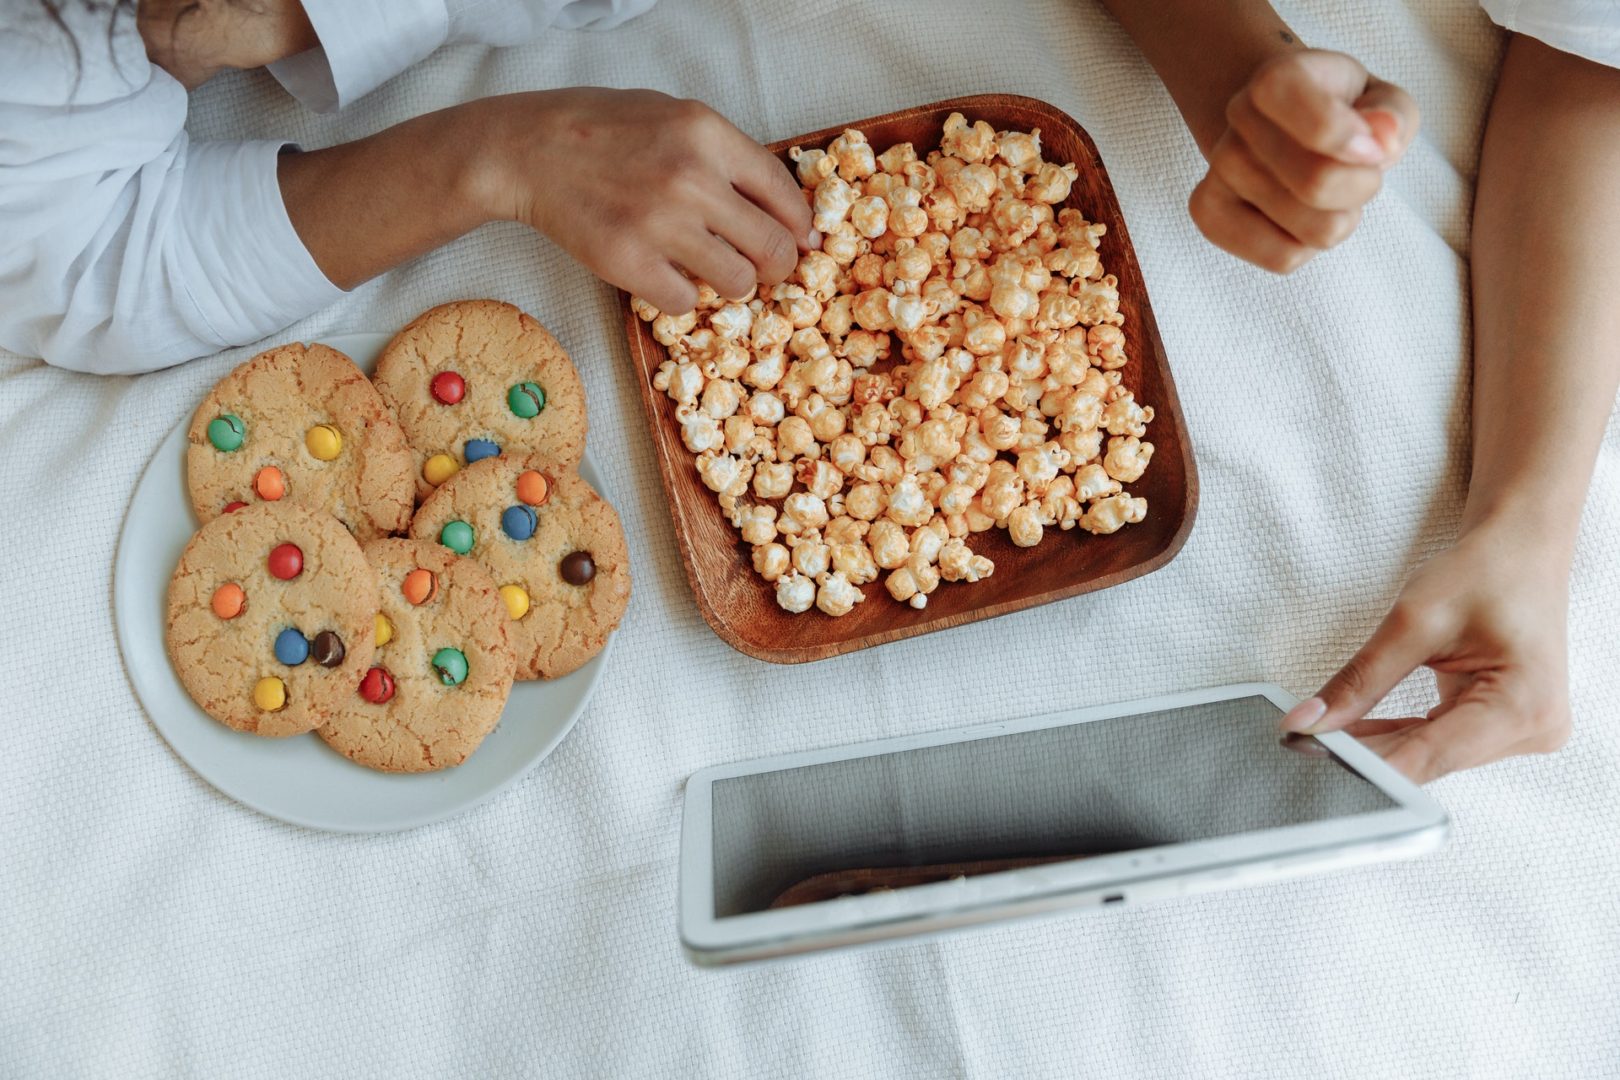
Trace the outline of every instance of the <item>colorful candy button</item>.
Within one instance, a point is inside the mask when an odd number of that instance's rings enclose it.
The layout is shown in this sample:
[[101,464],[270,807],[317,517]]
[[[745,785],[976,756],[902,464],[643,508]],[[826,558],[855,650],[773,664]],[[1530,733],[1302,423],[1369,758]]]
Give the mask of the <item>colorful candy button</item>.
[[285,480],[280,470],[274,466],[265,466],[256,473],[253,482],[254,491],[262,499],[268,501],[277,501],[284,496],[286,489]]
[[559,563],[559,573],[563,580],[570,585],[583,586],[589,583],[594,577],[595,571],[594,560],[589,552],[576,551],[566,555]]
[[405,576],[402,585],[402,593],[412,605],[420,605],[432,599],[437,590],[437,582],[435,576],[429,571],[423,568],[415,568]]
[[424,480],[430,484],[436,486],[441,485],[459,470],[459,466],[453,457],[447,454],[440,453],[429,457],[423,466],[422,472]]
[[500,587],[499,594],[506,607],[510,619],[517,620],[525,616],[530,609],[531,602],[529,594],[521,585],[509,584]]
[[441,682],[448,686],[458,685],[466,680],[468,673],[468,663],[464,654],[459,650],[447,647],[439,650],[432,656],[432,665]]
[[435,375],[429,384],[432,396],[442,404],[453,405],[461,401],[465,393],[465,380],[455,371],[444,371]]
[[332,424],[320,424],[307,429],[305,440],[306,448],[312,456],[321,461],[331,461],[337,458],[341,452],[343,440],[341,434]]
[[303,553],[297,545],[289,542],[278,545],[271,550],[267,559],[268,571],[275,577],[281,580],[292,580],[301,574],[303,567]]
[[340,636],[332,630],[322,630],[313,640],[310,654],[319,665],[329,668],[337,667],[341,665],[346,655],[346,648]]
[[223,508],[223,513],[232,513],[243,508],[248,504],[237,499],[227,503]]
[[447,523],[441,530],[439,538],[440,543],[459,555],[464,555],[471,551],[475,543],[475,532],[471,525],[461,520],[454,520]]
[[362,678],[359,689],[361,696],[367,701],[378,704],[387,703],[395,694],[395,679],[384,667],[372,667]]
[[545,408],[547,398],[544,390],[537,382],[525,381],[509,387],[507,398],[509,407],[512,413],[521,418],[534,418]]
[[385,615],[379,613],[375,616],[374,625],[375,646],[380,647],[385,645],[394,638],[394,626]]
[[275,639],[273,650],[278,661],[288,666],[298,666],[308,658],[310,651],[310,643],[301,632],[294,628],[289,627],[282,630]]
[[245,426],[242,420],[234,414],[225,413],[213,418],[207,426],[207,437],[216,450],[223,452],[233,452],[239,449],[245,441]]
[[521,501],[531,506],[539,507],[548,500],[550,492],[550,482],[544,474],[533,470],[527,470],[519,475],[516,481],[516,494]]
[[211,599],[211,608],[217,617],[227,620],[237,617],[245,609],[245,592],[239,584],[230,582],[217,587]]
[[537,525],[537,515],[532,507],[524,505],[514,505],[506,509],[502,515],[502,527],[504,532],[514,540],[522,541],[530,538],[535,532]]
[[499,445],[490,440],[484,439],[470,439],[464,445],[464,456],[469,465],[486,458],[497,456],[501,453]]
[[269,676],[258,680],[253,689],[252,696],[255,705],[263,711],[271,712],[278,711],[286,705],[287,693],[285,683],[279,677]]

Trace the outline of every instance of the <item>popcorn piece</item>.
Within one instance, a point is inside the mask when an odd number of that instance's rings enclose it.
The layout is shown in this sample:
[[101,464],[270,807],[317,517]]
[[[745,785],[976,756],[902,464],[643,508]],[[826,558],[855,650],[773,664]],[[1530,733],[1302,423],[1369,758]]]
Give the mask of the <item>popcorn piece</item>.
[[976,582],[991,575],[995,564],[987,557],[974,554],[962,540],[953,538],[941,547],[938,558],[938,565],[941,578],[949,582]]
[[756,503],[741,512],[742,522],[738,529],[743,540],[757,547],[771,544],[777,537],[776,521],[777,511],[775,507]]
[[839,176],[831,175],[823,179],[815,189],[813,204],[813,228],[827,234],[844,222],[857,196],[856,191]]
[[785,497],[791,490],[794,478],[793,464],[785,462],[762,462],[755,467],[752,483],[755,496],[762,499],[775,499]]
[[1135,435],[1109,438],[1107,452],[1103,460],[1103,467],[1110,477],[1122,483],[1133,483],[1140,479],[1150,461],[1154,448],[1152,443],[1143,442]]
[[814,189],[836,169],[837,161],[820,148],[805,150],[793,146],[789,151],[789,158],[795,162],[796,174],[802,187]]
[[1017,547],[1033,547],[1040,543],[1044,532],[1039,508],[1037,504],[1024,504],[1016,508],[1008,515],[1007,524],[1009,538]]
[[769,582],[775,582],[790,570],[790,554],[787,548],[779,543],[768,543],[754,547],[752,554],[752,564],[756,573]]
[[932,517],[933,510],[914,477],[904,477],[890,492],[886,514],[890,519],[903,526],[916,526],[924,524]]
[[1127,523],[1137,523],[1144,519],[1147,507],[1146,499],[1132,497],[1127,494],[1121,493],[1101,499],[1091,505],[1079,520],[1080,527],[1093,534],[1111,534]]
[[873,554],[868,546],[861,539],[833,544],[830,549],[833,569],[846,577],[852,585],[863,585],[877,579],[879,572]]
[[943,153],[970,163],[982,162],[992,157],[997,151],[995,131],[991,125],[981,119],[970,126],[962,113],[952,112],[944,122],[941,149]]
[[828,155],[836,159],[838,175],[844,180],[851,182],[871,176],[877,169],[874,152],[863,133],[855,129],[846,129],[843,134],[833,140],[827,151]]
[[835,617],[847,614],[859,603],[865,600],[864,594],[842,572],[822,573],[818,580],[819,585],[816,597],[816,607],[826,614]]
[[895,522],[886,519],[874,522],[867,536],[867,542],[877,566],[883,569],[892,570],[904,564],[911,554],[909,539],[903,528]]
[[808,577],[815,578],[827,571],[830,565],[831,548],[823,541],[819,530],[810,530],[790,540],[793,567],[799,572]]
[[682,315],[659,314],[652,322],[652,329],[655,339],[662,345],[671,346],[681,337],[690,332],[697,324],[698,315],[695,310]]
[[814,581],[796,572],[792,572],[777,578],[775,593],[776,603],[785,610],[795,614],[807,611],[815,604],[816,586]]

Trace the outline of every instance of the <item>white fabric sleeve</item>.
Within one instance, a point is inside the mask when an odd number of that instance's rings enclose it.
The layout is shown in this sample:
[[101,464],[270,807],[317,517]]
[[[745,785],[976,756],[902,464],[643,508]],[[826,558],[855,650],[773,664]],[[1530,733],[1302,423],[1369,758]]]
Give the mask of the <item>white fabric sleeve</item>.
[[435,52],[446,40],[450,25],[444,0],[303,0],[304,9],[320,43],[319,47],[269,65],[269,70],[295,98],[314,111],[329,112],[346,106]]
[[1613,0],[1481,0],[1481,6],[1494,22],[1505,29],[1534,38],[1556,49],[1611,67],[1620,68],[1620,4]]
[[321,46],[270,65],[269,70],[291,94],[312,110],[326,112],[346,106],[433,53],[445,43],[476,43],[508,47],[533,41],[552,25],[564,29],[608,29],[647,11],[657,0],[302,0]]
[[151,370],[259,339],[343,296],[323,274],[295,232],[280,196],[276,159],[284,144],[276,141],[190,143],[184,129],[186,91],[155,66],[144,85],[129,95],[93,104],[26,105],[0,98],[0,346],[71,369],[108,374]]

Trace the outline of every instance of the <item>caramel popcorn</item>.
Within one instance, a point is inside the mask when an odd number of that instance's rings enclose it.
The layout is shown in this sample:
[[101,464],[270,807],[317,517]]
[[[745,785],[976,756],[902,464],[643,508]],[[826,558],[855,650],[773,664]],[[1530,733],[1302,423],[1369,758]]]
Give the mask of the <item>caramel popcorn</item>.
[[1151,466],[1153,410],[1122,383],[1128,356],[1117,278],[1105,272],[1097,250],[1107,228],[1062,205],[1079,176],[1076,165],[1043,160],[1040,132],[1001,131],[955,112],[944,123],[940,149],[922,156],[906,142],[876,152],[861,131],[848,128],[826,147],[789,151],[822,240],[821,249],[805,253],[788,281],[734,301],[700,282],[694,312],[670,316],[633,297],[631,306],[669,353],[652,384],[676,403],[675,416],[700,478],[752,552],[751,562],[786,611],[845,615],[866,598],[862,587],[880,581],[893,599],[921,609],[942,583],[973,583],[993,575],[994,562],[972,550],[973,536],[1000,527],[1016,546],[1037,546],[1051,530],[1107,535],[1145,518],[1147,501],[1126,491]]

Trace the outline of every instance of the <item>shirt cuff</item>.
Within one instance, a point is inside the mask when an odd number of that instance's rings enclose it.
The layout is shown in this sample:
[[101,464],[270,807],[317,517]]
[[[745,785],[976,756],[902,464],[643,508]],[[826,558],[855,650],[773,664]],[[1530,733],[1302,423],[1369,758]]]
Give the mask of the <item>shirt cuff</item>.
[[324,275],[293,227],[283,201],[277,175],[277,160],[286,143],[275,141],[195,142],[190,144],[176,219],[184,240],[176,245],[173,280],[222,347],[263,338],[347,295]]
[[294,97],[316,112],[329,112],[346,106],[433,53],[446,39],[450,25],[445,0],[303,0],[304,9],[320,43],[319,47],[269,65],[269,70]]

